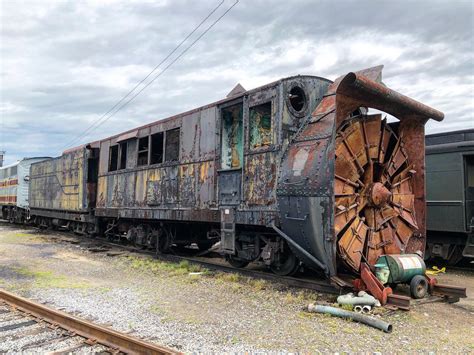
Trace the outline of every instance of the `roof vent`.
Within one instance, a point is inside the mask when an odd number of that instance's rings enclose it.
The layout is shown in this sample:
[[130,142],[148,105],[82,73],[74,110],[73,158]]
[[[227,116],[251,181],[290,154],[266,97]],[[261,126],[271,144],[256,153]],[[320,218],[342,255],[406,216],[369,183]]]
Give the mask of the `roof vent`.
[[239,95],[246,92],[246,91],[243,86],[239,83],[227,94],[229,95],[225,96],[228,98]]

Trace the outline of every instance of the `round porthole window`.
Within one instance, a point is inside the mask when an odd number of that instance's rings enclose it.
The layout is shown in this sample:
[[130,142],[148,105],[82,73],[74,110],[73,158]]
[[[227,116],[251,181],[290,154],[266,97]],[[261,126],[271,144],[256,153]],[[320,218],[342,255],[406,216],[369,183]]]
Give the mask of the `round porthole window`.
[[288,91],[287,103],[290,110],[294,115],[299,116],[303,115],[307,106],[307,99],[305,91],[299,85],[293,85]]

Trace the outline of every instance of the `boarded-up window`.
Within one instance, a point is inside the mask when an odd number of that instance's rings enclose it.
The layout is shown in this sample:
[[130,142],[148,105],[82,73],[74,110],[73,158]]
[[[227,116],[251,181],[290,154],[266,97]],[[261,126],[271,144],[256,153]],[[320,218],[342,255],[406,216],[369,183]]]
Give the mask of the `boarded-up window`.
[[243,112],[242,103],[225,108],[223,108],[221,112],[221,168],[224,169],[239,168],[242,166],[243,154]]
[[176,129],[168,130],[166,133],[165,161],[167,162],[172,161],[178,161],[179,159],[179,152],[180,146],[179,142],[180,134],[180,130],[181,129],[177,128]]
[[272,124],[271,101],[257,106],[251,107],[249,111],[250,129],[250,148],[257,148],[270,145],[272,142]]
[[149,138],[148,136],[146,137],[140,138],[138,142],[138,153],[137,166],[141,166],[146,165],[148,164],[148,160],[149,142]]
[[163,145],[164,141],[163,139],[164,135],[162,131],[158,133],[154,134],[151,137],[151,160],[150,164],[159,164],[163,162]]
[[115,146],[111,146],[109,152],[109,171],[116,171],[118,166],[118,145],[113,145]]
[[120,144],[120,169],[124,169],[126,168],[127,156],[127,142],[123,142],[121,143]]

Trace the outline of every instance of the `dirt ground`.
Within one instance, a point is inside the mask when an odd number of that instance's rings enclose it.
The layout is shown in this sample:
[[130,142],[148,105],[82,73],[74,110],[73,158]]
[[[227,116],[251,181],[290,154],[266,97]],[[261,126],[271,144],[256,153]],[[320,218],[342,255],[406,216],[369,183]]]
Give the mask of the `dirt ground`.
[[307,313],[303,308],[311,302],[324,304],[334,302],[335,297],[312,292],[286,288],[260,280],[250,279],[232,274],[213,273],[187,263],[175,264],[161,262],[137,253],[116,253],[112,256],[87,250],[86,245],[68,242],[67,234],[47,232],[0,223],[0,287],[40,301],[61,309],[183,352],[286,352],[416,352],[469,353],[474,351],[474,271],[450,271],[438,277],[440,282],[467,287],[468,297],[455,304],[434,302],[414,305],[410,312],[377,310],[378,316],[392,324],[393,332],[389,334],[357,323],[327,316]]

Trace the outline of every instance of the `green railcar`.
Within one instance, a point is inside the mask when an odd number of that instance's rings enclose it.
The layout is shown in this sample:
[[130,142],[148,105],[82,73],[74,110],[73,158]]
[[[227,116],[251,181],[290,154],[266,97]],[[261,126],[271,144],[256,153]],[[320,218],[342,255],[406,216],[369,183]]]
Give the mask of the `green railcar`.
[[426,182],[427,204],[427,244],[425,258],[439,257],[453,265],[459,263],[463,258],[474,259],[474,129],[465,130],[434,134],[426,136]]

